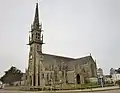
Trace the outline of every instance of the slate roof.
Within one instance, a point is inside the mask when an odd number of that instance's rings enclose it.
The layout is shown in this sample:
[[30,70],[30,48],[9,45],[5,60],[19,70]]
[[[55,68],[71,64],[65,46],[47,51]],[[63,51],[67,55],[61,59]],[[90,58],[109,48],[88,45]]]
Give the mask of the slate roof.
[[[45,58],[50,58],[48,57],[53,58],[64,60],[75,60],[75,58],[66,57],[62,56],[55,55],[44,53],[42,53]],[[40,53],[42,52],[38,51],[37,50],[38,54],[42,54]]]
[[70,62],[74,63],[78,63],[79,61],[79,64],[85,64],[89,61],[91,60],[94,61],[92,57],[93,56],[86,56],[84,57],[75,59],[75,60]]
[[94,61],[92,57],[91,56],[87,56],[80,58],[75,58],[77,59],[74,58],[66,57],[54,55],[43,53],[44,60],[44,64],[45,66],[49,66],[49,64],[55,64],[53,63],[60,64],[62,62],[63,62],[68,65],[68,69],[73,69],[73,65],[80,64],[80,65],[85,64],[89,61],[91,60]]
[[55,64],[56,63],[57,64],[61,64],[63,62],[67,64],[69,64],[67,63],[76,59],[72,58],[60,56],[48,54],[43,53],[45,54],[43,54],[44,60],[44,65]]
[[68,68],[71,70],[72,70],[75,68],[72,66],[79,65],[77,64],[81,65],[86,64],[91,61],[92,61],[94,62],[93,58],[90,56],[86,56],[84,57],[75,59],[75,60],[69,62]]

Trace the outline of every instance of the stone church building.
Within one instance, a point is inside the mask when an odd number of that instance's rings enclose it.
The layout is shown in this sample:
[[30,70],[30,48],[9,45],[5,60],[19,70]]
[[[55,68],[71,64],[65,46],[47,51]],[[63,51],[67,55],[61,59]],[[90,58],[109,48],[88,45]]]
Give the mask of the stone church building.
[[35,15],[34,20],[32,26],[31,24],[31,29],[29,37],[29,44],[28,44],[30,47],[29,55],[28,68],[26,71],[27,75],[26,80],[26,85],[29,86],[47,86],[53,84],[53,85],[56,84],[80,84],[89,82],[89,78],[96,78],[97,76],[97,71],[96,63],[93,59],[91,55],[80,58],[74,59],[76,58],[72,58],[60,56],[48,54],[43,53],[42,51],[43,39],[42,24],[40,24],[39,19],[39,14],[38,3],[36,4]]

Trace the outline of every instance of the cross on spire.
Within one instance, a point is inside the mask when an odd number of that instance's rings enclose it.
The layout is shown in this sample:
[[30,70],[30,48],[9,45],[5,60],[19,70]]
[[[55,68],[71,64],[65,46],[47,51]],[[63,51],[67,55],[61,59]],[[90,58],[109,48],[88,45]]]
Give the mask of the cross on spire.
[[36,0],[37,4],[39,1],[40,0]]

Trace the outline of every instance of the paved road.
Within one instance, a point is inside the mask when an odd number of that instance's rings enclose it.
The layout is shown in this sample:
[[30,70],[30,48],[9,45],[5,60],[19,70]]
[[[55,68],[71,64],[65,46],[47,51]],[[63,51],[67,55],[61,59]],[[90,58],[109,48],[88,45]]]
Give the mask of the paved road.
[[[74,92],[69,92],[71,91],[67,92],[67,93],[120,93],[120,90],[112,90],[108,91],[104,91],[94,92],[76,92],[78,91]],[[33,91],[29,92],[17,91],[10,91],[4,90],[0,90],[0,93],[55,93],[53,92],[31,92]],[[66,92],[57,92],[60,93],[66,93]]]

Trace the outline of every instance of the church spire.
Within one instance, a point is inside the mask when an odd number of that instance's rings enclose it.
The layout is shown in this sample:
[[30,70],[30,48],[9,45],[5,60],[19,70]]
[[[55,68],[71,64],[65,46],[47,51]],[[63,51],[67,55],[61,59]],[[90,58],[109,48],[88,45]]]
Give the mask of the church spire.
[[39,14],[38,3],[36,3],[36,7],[34,20],[33,22],[33,26],[37,27],[38,29],[39,25]]

